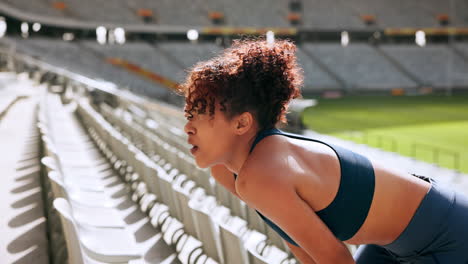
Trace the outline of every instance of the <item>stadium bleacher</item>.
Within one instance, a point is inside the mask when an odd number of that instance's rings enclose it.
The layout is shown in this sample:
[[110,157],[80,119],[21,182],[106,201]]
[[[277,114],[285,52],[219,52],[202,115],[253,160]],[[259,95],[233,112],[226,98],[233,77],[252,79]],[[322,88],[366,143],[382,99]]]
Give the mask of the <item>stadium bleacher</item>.
[[[53,40],[42,38],[35,39],[31,41],[22,39],[9,38],[0,40],[3,42],[7,41],[13,45],[17,51],[33,56],[53,65],[60,65],[64,68],[91,78],[108,81],[116,83],[123,88],[127,88],[134,92],[157,98],[164,98],[167,93],[167,89],[155,83],[113,66],[106,62],[106,53],[97,52],[88,47],[88,43],[80,44]],[[109,56],[114,56],[118,55],[110,48],[106,49]],[[150,58],[148,53],[146,58]]]
[[1,2],[12,6],[19,9],[20,10],[25,10],[32,13],[37,14],[39,14],[47,16],[64,18],[66,15],[61,11],[54,8],[53,7],[50,3],[51,2],[40,1],[36,1],[32,2],[25,0],[6,0]]
[[[422,47],[408,44],[382,45],[374,46],[362,43],[355,43],[344,47],[338,44],[326,44],[304,43],[298,49],[298,59],[305,72],[304,93],[330,90],[369,90],[386,91],[399,88],[433,87],[437,88],[454,87],[468,87],[468,79],[465,73],[468,69],[467,56],[459,56],[467,53],[466,45],[458,44],[453,47],[441,44],[435,44]],[[105,61],[109,58],[119,58],[177,83],[183,81],[187,70],[198,61],[210,58],[222,51],[220,46],[210,43],[193,44],[184,42],[164,43],[153,45],[145,43],[128,43],[124,45],[101,45],[91,41],[71,42],[63,42],[46,39],[10,39],[18,50],[42,59],[54,65],[59,65],[87,76],[114,82],[135,92],[155,98],[163,98],[169,89],[162,84],[152,81],[142,76],[112,65]]]
[[145,43],[129,43],[125,45],[102,46],[95,42],[86,42],[84,45],[98,52],[104,56],[102,57],[114,57],[121,58],[138,65],[146,69],[148,69],[173,80],[176,80],[178,75],[183,75],[183,69],[170,58],[155,47]]
[[381,49],[388,54],[397,60],[400,64],[419,78],[424,81],[426,85],[434,87],[462,87],[467,85],[468,79],[466,72],[468,72],[468,61],[454,53],[449,46],[442,44],[438,44],[428,45],[422,48],[412,45],[382,45]]
[[[350,1],[339,1],[342,6],[339,10],[345,10],[346,13],[342,14],[343,17],[354,17],[360,20],[360,16],[368,14],[375,16],[376,20],[375,26],[386,27],[417,27],[442,27],[437,19],[437,15],[442,14],[455,14],[450,17],[451,24],[459,26],[466,26],[468,21],[457,13],[457,9],[466,6],[466,1],[456,1],[444,2],[433,0],[423,2],[398,0],[396,1],[375,1],[354,0]],[[337,26],[345,28],[349,25],[353,25],[351,21],[347,21]],[[361,22],[361,27],[365,25]]]
[[[63,1],[64,9],[55,9],[51,2],[42,1],[6,0],[5,3],[15,8],[33,13],[51,17],[70,18],[78,20],[89,20],[104,23],[135,24],[144,23],[137,13],[138,9],[146,9],[152,11],[154,18],[151,23],[163,25],[183,26],[187,25],[198,26],[208,26],[213,24],[209,17],[209,12],[223,12],[226,25],[240,27],[287,27],[291,25],[287,19],[289,11],[288,2],[263,0],[254,2],[246,0],[235,2],[226,0],[222,1],[203,0],[195,1],[184,0],[172,1],[168,0],[156,1],[147,1],[141,0],[128,2],[119,0],[113,1],[104,0],[79,2],[70,0]],[[448,2],[433,0],[422,2],[409,2],[404,0],[392,1],[368,1],[364,0],[336,1],[304,0],[302,4],[302,26],[325,29],[365,29],[370,27],[362,20],[362,15],[371,15],[375,17],[375,23],[371,26],[386,27],[443,27],[437,19],[437,15],[450,14],[449,19],[451,25],[460,26],[468,26],[468,21],[464,12],[468,4],[463,0],[453,0]]]
[[[288,13],[287,10],[287,1],[273,1],[263,0],[254,2],[246,0],[242,0],[238,2],[205,0],[203,3],[206,8],[215,11],[220,11],[224,13],[225,17],[226,25],[240,27],[286,27],[290,25],[286,18]],[[248,6],[250,7],[247,9],[243,7]]]
[[314,55],[337,74],[340,78],[344,80],[347,89],[391,89],[397,87],[413,87],[417,85],[414,82],[402,73],[381,55],[371,46],[367,44],[351,44],[346,47],[336,44],[304,44],[303,47],[309,52]]
[[106,0],[102,0],[84,1],[86,2],[65,0],[66,1],[61,1],[66,5],[62,12],[62,13],[67,16],[77,20],[87,20],[91,18],[96,18],[97,21],[112,23],[123,24],[142,23],[142,19],[138,16],[136,11],[131,8],[127,3],[127,1],[114,1],[110,2]]
[[177,60],[177,64],[181,66],[179,70],[179,72],[175,73],[174,80],[181,81],[185,80],[186,72],[183,70],[186,70],[193,66],[196,62],[206,60],[211,58],[218,54],[222,49],[217,45],[213,43],[201,43],[197,44],[185,43],[179,43],[161,43],[156,46],[162,51],[170,55],[173,60]]
[[328,89],[332,89],[343,88],[345,85],[344,81],[340,79],[335,75],[330,75],[334,72],[326,66],[319,64],[321,61],[317,62],[318,60],[314,53],[306,53],[302,47],[297,50],[298,64],[303,68],[304,72],[304,85],[303,92],[306,93],[310,90],[313,91],[315,88],[327,90]]
[[139,0],[140,1],[135,1],[135,5],[154,11],[154,22],[163,25],[173,25],[177,26],[184,25],[198,25],[203,26],[210,25],[211,23],[208,18],[208,14],[204,12],[203,7],[199,1],[183,0],[175,2],[170,0],[153,1],[149,1]]
[[[125,185],[119,177],[112,173],[112,165],[107,162],[94,144],[87,132],[83,131],[73,112],[73,108],[67,108],[61,103],[60,98],[46,93],[40,104],[39,125],[45,149],[46,157],[42,158],[42,162],[47,168],[46,173],[51,186],[53,206],[59,213],[67,247],[69,259],[73,263],[80,263],[89,259],[103,263],[127,262],[134,263],[139,259],[143,261],[151,254],[151,250],[170,258],[174,252],[168,247],[156,246],[160,239],[155,227],[151,227],[150,220],[143,212],[135,210],[139,206],[129,199],[128,192],[129,186]],[[120,167],[114,166],[116,170]]]

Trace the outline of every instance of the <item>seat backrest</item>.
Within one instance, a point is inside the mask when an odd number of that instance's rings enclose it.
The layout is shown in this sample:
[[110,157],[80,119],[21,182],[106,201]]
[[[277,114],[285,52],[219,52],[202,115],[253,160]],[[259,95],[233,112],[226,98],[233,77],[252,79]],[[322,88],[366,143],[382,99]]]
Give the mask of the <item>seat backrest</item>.
[[171,176],[166,173],[161,172],[158,176],[159,176],[159,181],[161,184],[161,199],[163,203],[169,206],[170,210],[170,214],[178,219],[182,219],[182,214],[180,209],[176,200],[176,197],[174,191],[172,187],[172,184],[174,180]]
[[59,212],[60,218],[63,228],[68,252],[69,260],[69,264],[84,264],[83,257],[78,235],[76,229],[72,215],[70,205],[66,199],[62,198],[56,198],[53,203],[55,209]]
[[41,158],[41,163],[46,166],[46,167],[48,171],[52,171],[57,170],[57,165],[55,161],[52,157],[48,156]]
[[204,252],[211,258],[220,263],[225,263],[223,260],[223,251],[219,234],[219,228],[218,224],[214,222],[209,213],[211,213],[205,205],[207,205],[206,199],[200,199],[194,198],[189,201],[188,206],[191,210],[194,219],[196,232],[196,236],[203,244]]
[[254,248],[249,246],[248,250],[248,254],[249,260],[251,264],[278,264],[289,263],[288,254],[280,249],[273,245],[270,245],[263,249],[263,253],[261,254]]
[[248,256],[247,255],[247,251],[244,245],[244,241],[242,237],[244,235],[246,228],[246,222],[238,217],[232,217],[231,221],[224,223],[220,223],[220,232],[221,242],[224,254],[223,255],[224,263],[242,263],[249,264]]
[[67,199],[68,196],[64,187],[64,184],[60,174],[56,171],[51,171],[48,173],[48,177],[50,180],[52,191],[54,195],[54,197],[58,198],[60,198],[58,197]]
[[161,184],[159,181],[159,175],[160,173],[164,173],[162,168],[161,168],[155,163],[145,155],[141,154],[136,158],[141,161],[142,165],[144,168],[143,170],[144,172],[142,177],[147,184],[150,191],[151,192],[157,195],[160,200],[161,194]]
[[175,193],[179,206],[181,210],[181,217],[182,215],[181,221],[183,222],[186,233],[192,236],[196,236],[194,220],[190,208],[188,207],[188,203],[190,199],[190,192],[192,187],[193,189],[194,182],[190,181],[184,186],[174,183],[172,187]]

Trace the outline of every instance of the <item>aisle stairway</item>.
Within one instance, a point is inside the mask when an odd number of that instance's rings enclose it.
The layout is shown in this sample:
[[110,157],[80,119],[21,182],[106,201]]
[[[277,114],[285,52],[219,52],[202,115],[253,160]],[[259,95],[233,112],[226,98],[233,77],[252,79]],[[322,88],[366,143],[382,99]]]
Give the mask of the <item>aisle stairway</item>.
[[[30,97],[16,100],[6,112],[0,122],[0,164],[2,180],[0,186],[0,262],[21,264],[31,263],[44,264],[49,263],[49,258],[46,219],[44,215],[40,180],[39,149],[39,139],[35,122],[37,100],[33,97],[37,94],[33,90],[32,83],[15,80],[16,84],[8,83],[8,85],[21,85],[23,90],[14,92],[10,90],[8,94],[16,96],[23,96],[28,93]],[[4,96],[8,89],[2,81],[2,91]],[[29,86],[30,92],[24,93],[27,88],[24,86]],[[4,81],[5,74],[0,77]]]

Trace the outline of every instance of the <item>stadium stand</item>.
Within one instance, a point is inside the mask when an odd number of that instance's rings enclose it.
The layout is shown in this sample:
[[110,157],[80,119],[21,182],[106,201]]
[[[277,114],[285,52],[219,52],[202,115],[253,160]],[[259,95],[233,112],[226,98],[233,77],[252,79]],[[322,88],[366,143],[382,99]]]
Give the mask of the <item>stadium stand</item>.
[[156,252],[159,257],[155,262],[162,262],[161,253],[172,259],[172,250],[158,242],[161,238],[148,219],[129,198],[127,186],[112,172],[112,168],[97,150],[92,141],[77,121],[73,113],[76,103],[68,106],[62,105],[59,97],[46,93],[40,104],[39,124],[45,149],[46,157],[41,160],[47,168],[46,172],[50,182],[54,208],[59,212],[69,257],[70,263],[88,263],[87,258],[95,263],[118,263],[123,262],[138,263],[151,257],[151,251]]
[[[378,90],[384,91],[396,88],[412,88],[426,86],[441,88],[450,86],[459,87],[467,87],[468,81],[465,74],[468,66],[466,60],[457,55],[457,51],[465,55],[464,45],[460,44],[451,49],[445,45],[431,45],[423,48],[413,45],[387,45],[373,46],[366,44],[357,43],[344,47],[338,44],[318,44],[306,43],[298,47],[299,63],[304,67],[305,73],[304,93],[335,89],[352,91],[357,89]],[[102,45],[89,41],[74,43],[35,38],[34,40],[10,39],[15,44],[17,49],[56,65],[61,65],[70,70],[95,78],[114,82],[135,92],[155,98],[164,98],[169,89],[162,84],[123,69],[113,66],[105,61],[109,58],[118,58],[137,65],[144,69],[179,83],[184,80],[186,70],[198,61],[210,58],[222,49],[214,44],[164,43],[153,45],[142,43],[129,43],[125,45]]]
[[[186,43],[176,43],[160,43],[155,47],[159,48],[160,52],[164,52],[180,65],[183,70],[186,70],[193,66],[197,62],[209,59],[213,57],[219,53],[222,49],[215,44],[211,43],[200,43],[196,44]],[[185,71],[178,71],[175,76],[175,80],[179,81],[183,81],[185,79],[186,73]]]
[[81,1],[65,0],[66,8],[62,12],[67,15],[77,20],[87,20],[91,18],[95,19],[98,21],[110,23],[121,24],[128,24],[143,23],[142,19],[138,16],[136,11],[132,10],[129,5],[128,7],[127,1],[116,1],[110,2],[106,0],[96,0],[83,2]]
[[[5,38],[0,41],[6,43],[10,43],[19,51],[40,59],[53,65],[60,65],[64,68],[91,78],[108,81],[118,84],[122,88],[127,88],[135,92],[156,98],[163,98],[167,97],[167,88],[159,86],[155,83],[134,75],[125,70],[114,67],[105,61],[106,56],[87,47],[87,43],[82,44],[58,41],[42,38],[29,39]],[[109,54],[111,56],[116,54],[111,51]]]
[[[451,24],[461,26],[466,26],[468,22],[463,15],[459,16],[457,10],[466,6],[466,1],[456,1],[444,2],[433,0],[423,2],[410,2],[402,0],[392,1],[377,1],[354,0],[350,1],[337,1],[343,6],[336,9],[343,10],[342,17],[353,17],[359,19],[359,16],[367,14],[375,15],[376,21],[376,26],[385,28],[388,27],[413,27],[417,28],[422,27],[442,27],[436,18],[438,14],[455,14],[451,19]],[[346,28],[356,24],[356,20],[350,21],[343,21],[342,24],[334,25],[336,27]],[[361,22],[360,28],[365,25]],[[310,1],[303,1],[307,3]],[[321,21],[327,21],[326,19]]]
[[151,45],[144,43],[128,43],[125,45],[100,45],[95,42],[85,42],[83,45],[92,49],[103,55],[103,57],[115,57],[123,59],[136,64],[144,68],[157,73],[173,80],[176,80],[178,75],[183,75],[183,70],[177,64],[173,62],[172,58],[167,56]]
[[342,89],[346,85],[343,80],[339,77],[330,69],[326,65],[320,64],[322,62],[316,58],[313,53],[309,53],[302,47],[297,50],[298,63],[303,67],[304,73],[304,86],[303,91],[306,95],[310,91],[318,90],[337,89]]
[[466,61],[468,61],[468,46],[467,44],[459,43],[455,43],[452,47],[457,54]]
[[[128,24],[143,24],[143,19],[138,14],[138,10],[142,9],[151,11],[154,18],[149,23],[162,25],[185,26],[208,26],[213,25],[209,15],[210,12],[221,12],[224,16],[225,25],[239,27],[287,27],[291,25],[287,18],[289,13],[287,1],[269,1],[265,0],[253,2],[245,0],[239,2],[227,1],[200,0],[196,1],[183,0],[173,1],[168,0],[156,1],[108,1],[104,0],[83,2],[70,0],[62,1],[65,5],[64,10],[56,9],[51,2],[36,1],[32,3],[25,0],[5,0],[5,4],[33,13],[51,17],[70,18],[105,23]],[[298,12],[302,17],[302,26],[327,30],[342,29],[369,29],[362,17],[367,15],[375,18],[375,23],[369,28],[382,27],[443,27],[437,17],[444,14],[449,21],[449,25],[458,26],[468,26],[468,21],[463,11],[468,7],[465,0],[453,0],[448,2],[433,0],[423,2],[410,2],[402,0],[394,1],[374,1],[356,0],[346,1],[338,0],[334,1],[304,0],[302,4],[302,11]]]
[[302,1],[303,5],[303,10],[307,10],[307,12],[303,12],[303,25],[315,28],[319,28],[327,30],[339,28],[343,29],[354,28],[362,28],[365,26],[356,15],[352,13],[350,16],[349,12],[354,9],[348,9],[343,6],[346,1],[337,1],[332,6],[330,3],[318,0],[312,0],[308,1]]
[[336,44],[303,44],[304,49],[313,54],[326,65],[329,69],[333,69],[336,73],[346,84],[346,89],[391,89],[397,87],[403,87],[407,88],[417,86],[414,82],[402,73],[382,56],[372,46],[365,44],[351,44],[346,47]]
[[184,26],[188,25],[195,26],[206,26],[212,24],[208,16],[208,13],[203,9],[204,7],[200,1],[183,0],[175,2],[170,0],[152,1],[137,0],[133,4],[140,7],[151,10],[153,11],[155,18],[155,23],[163,25],[167,25]]
[[4,3],[12,6],[20,10],[25,10],[34,14],[38,14],[47,16],[64,18],[66,16],[61,11],[56,9],[52,6],[51,2],[41,1],[36,1],[32,2],[25,0],[5,0]]
[[446,44],[436,44],[428,45],[424,47],[420,47],[413,45],[401,44],[403,45],[382,45],[381,49],[389,55],[396,59],[406,70],[412,73],[420,79],[424,81],[424,85],[432,87],[466,87],[468,83],[468,77],[466,73],[468,70],[468,62],[459,56],[457,56]]
[[[206,0],[201,1],[205,7],[215,11],[222,11],[225,15],[226,25],[240,27],[285,27],[289,26],[289,22],[287,20],[287,1],[273,1],[263,0],[254,2],[246,0],[242,0],[238,2],[226,1],[221,1]],[[247,10],[245,6],[250,6]]]

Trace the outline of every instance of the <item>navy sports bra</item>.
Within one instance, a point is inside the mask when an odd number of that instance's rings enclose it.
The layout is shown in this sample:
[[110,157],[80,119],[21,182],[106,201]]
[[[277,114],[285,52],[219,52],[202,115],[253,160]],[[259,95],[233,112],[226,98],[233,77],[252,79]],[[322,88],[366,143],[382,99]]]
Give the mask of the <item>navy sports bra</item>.
[[[250,151],[250,154],[257,144],[264,138],[271,135],[282,135],[292,138],[317,142],[324,144],[333,149],[339,159],[341,170],[341,178],[339,188],[335,198],[326,208],[316,212],[319,217],[328,227],[336,237],[342,241],[345,241],[353,237],[365,221],[371,205],[374,193],[375,183],[375,174],[371,163],[366,157],[341,147],[332,145],[321,141],[283,132],[275,128],[260,132],[255,139]],[[298,246],[285,232],[274,223],[257,211],[261,218],[284,239],[293,245]],[[235,179],[238,176],[234,174]]]

